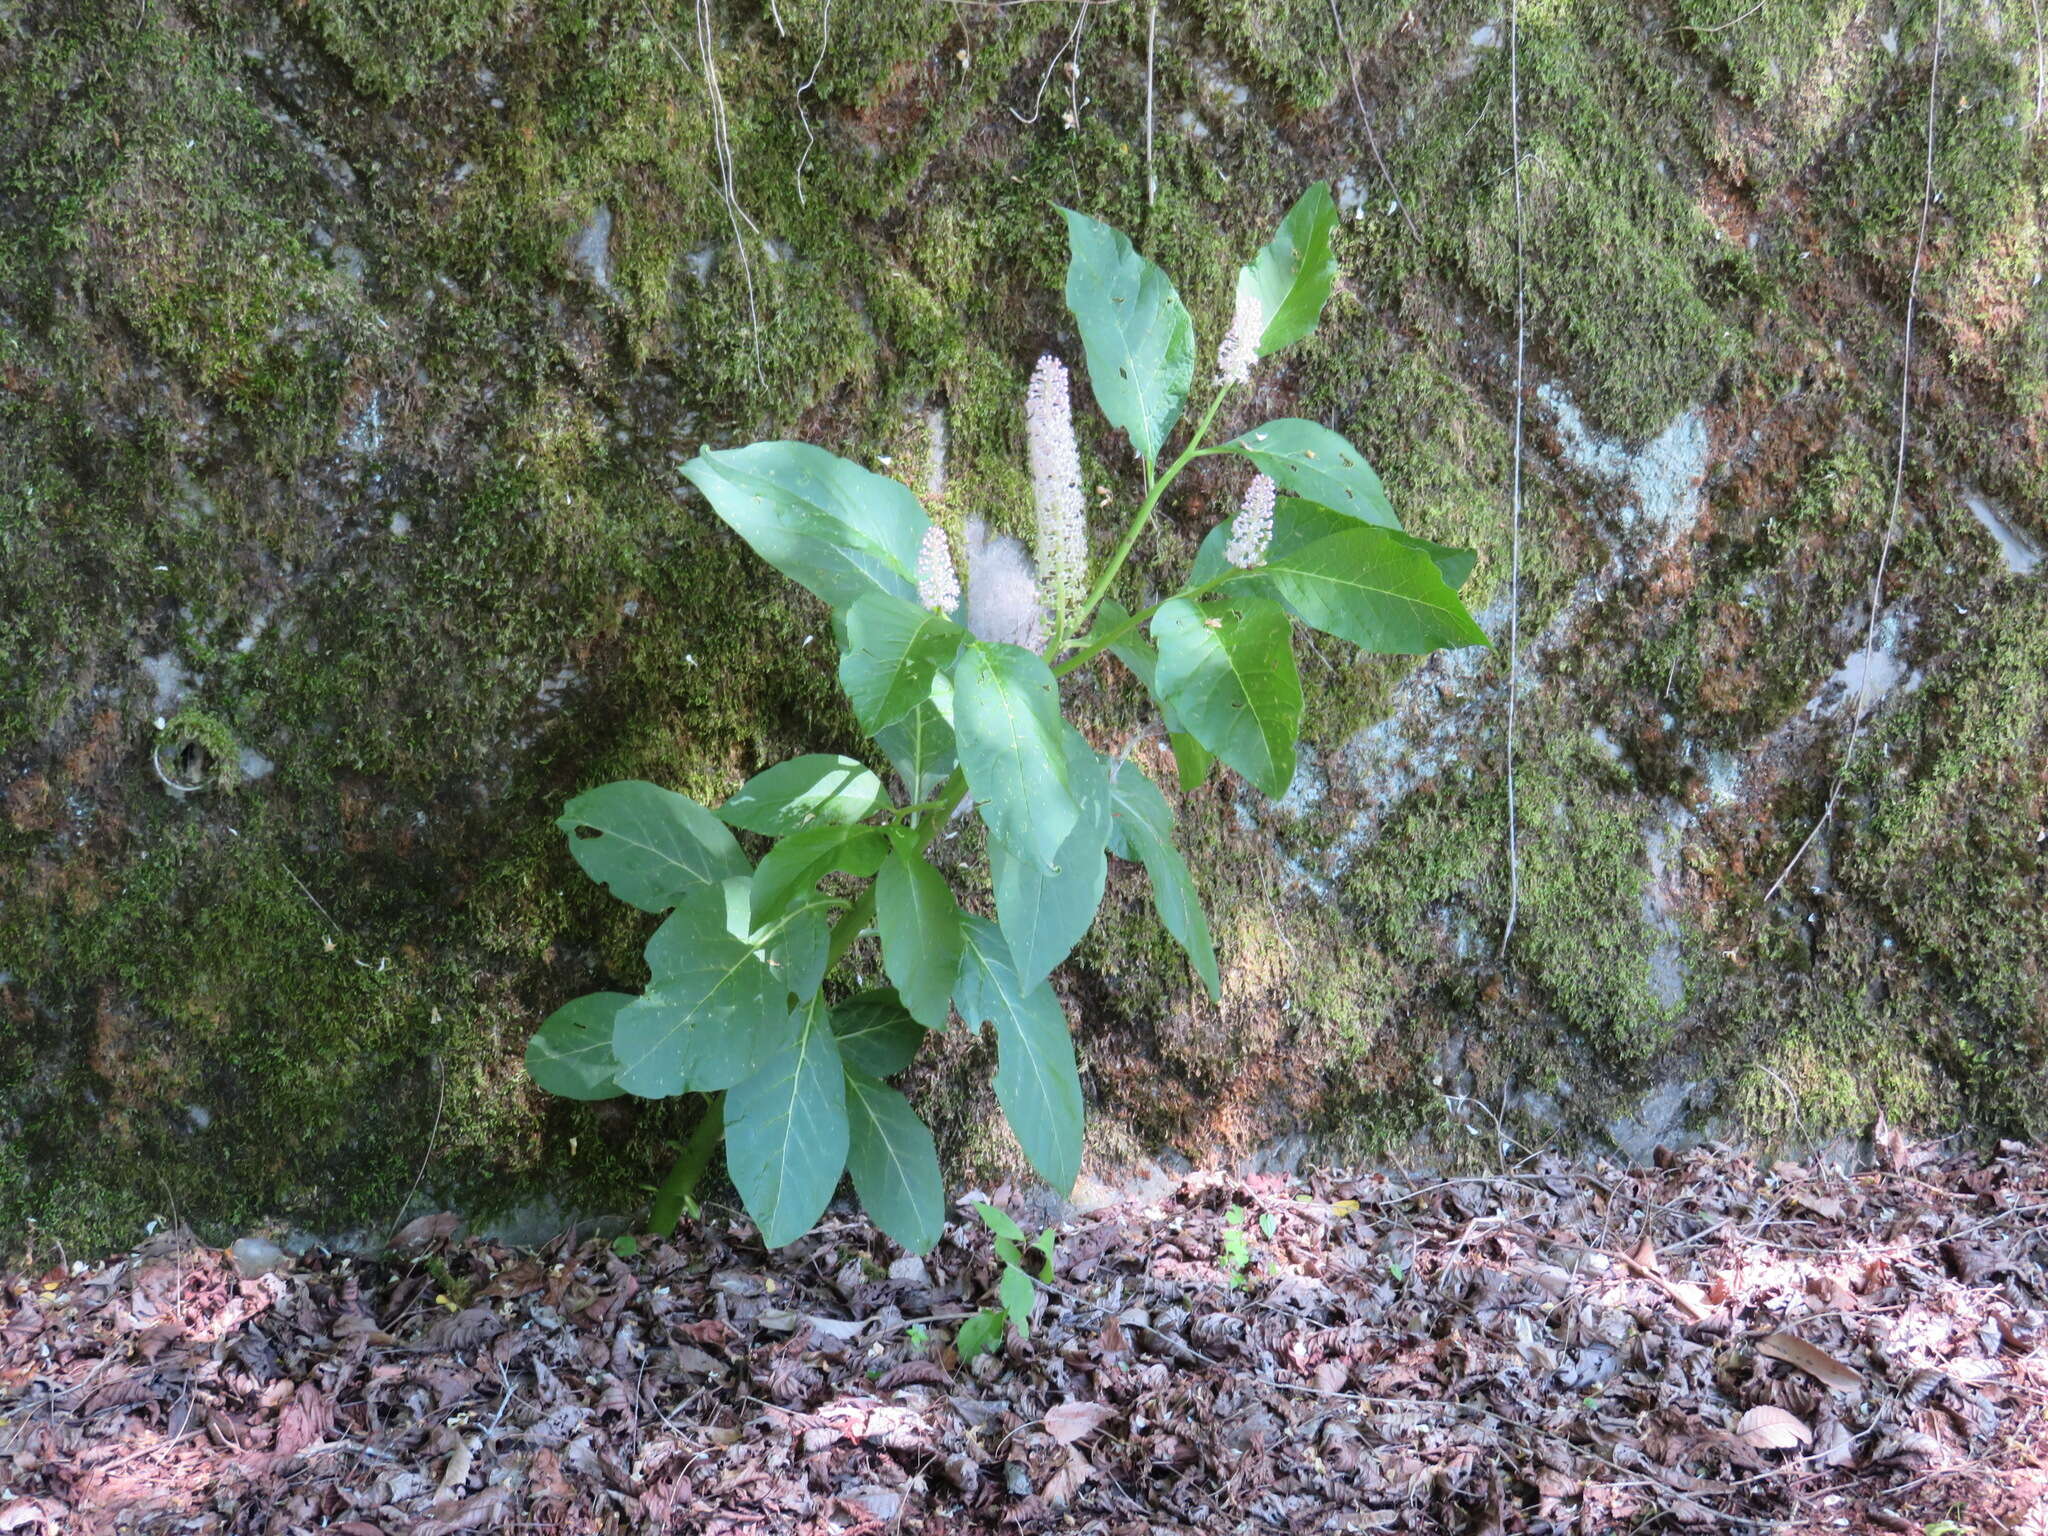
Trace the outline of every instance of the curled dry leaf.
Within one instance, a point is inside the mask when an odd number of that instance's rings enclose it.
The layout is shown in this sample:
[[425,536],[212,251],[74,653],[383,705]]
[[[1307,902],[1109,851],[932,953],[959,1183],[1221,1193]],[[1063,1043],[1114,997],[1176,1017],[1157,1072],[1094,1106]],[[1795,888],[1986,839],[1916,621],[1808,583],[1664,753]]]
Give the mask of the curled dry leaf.
[[1812,1432],[1803,1420],[1783,1409],[1763,1404],[1751,1409],[1743,1415],[1736,1427],[1736,1433],[1744,1442],[1758,1449],[1788,1449],[1812,1443]]
[[1837,1360],[1816,1346],[1789,1333],[1779,1331],[1768,1336],[1759,1346],[1759,1354],[1794,1366],[1834,1390],[1848,1392],[1859,1390],[1864,1380],[1859,1372]]
[[1096,1403],[1068,1402],[1052,1407],[1045,1416],[1046,1428],[1054,1440],[1063,1445],[1074,1445],[1115,1417],[1115,1410],[1107,1405]]

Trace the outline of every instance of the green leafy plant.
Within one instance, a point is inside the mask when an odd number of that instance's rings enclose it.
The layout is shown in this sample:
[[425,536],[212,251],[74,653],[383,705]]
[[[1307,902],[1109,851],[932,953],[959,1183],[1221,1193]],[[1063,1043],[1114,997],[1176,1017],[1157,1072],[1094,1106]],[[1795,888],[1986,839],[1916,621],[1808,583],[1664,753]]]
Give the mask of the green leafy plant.
[[965,1321],[956,1334],[955,1348],[963,1362],[998,1348],[1003,1341],[1005,1325],[1015,1328],[1021,1338],[1028,1340],[1036,1286],[1025,1253],[1034,1251],[1040,1256],[1035,1280],[1050,1284],[1054,1274],[1054,1233],[1049,1227],[1027,1245],[1022,1229],[1004,1212],[988,1202],[978,1202],[972,1207],[993,1235],[993,1246],[1003,1265],[998,1284],[999,1306],[986,1308]]
[[1219,1264],[1224,1273],[1226,1286],[1231,1289],[1241,1288],[1245,1283],[1252,1256],[1252,1249],[1245,1227],[1247,1212],[1242,1206],[1233,1205],[1226,1211]]
[[[1314,330],[1336,278],[1333,201],[1320,183],[1304,195],[1237,279],[1235,310],[1204,411],[1163,466],[1196,380],[1194,326],[1170,280],[1115,230],[1070,209],[1067,290],[1097,404],[1134,450],[1143,493],[1105,554],[1088,526],[1065,366],[1042,357],[1024,406],[1039,527],[1033,563],[981,535],[969,542],[964,600],[952,539],[905,486],[803,442],[702,451],[683,471],[722,519],[766,561],[831,607],[842,687],[896,781],[895,795],[870,763],[814,754],[768,768],[715,808],[644,781],[607,784],[570,800],[559,821],[577,863],[621,899],[662,919],[645,946],[646,990],[576,998],[545,1020],[526,1057],[535,1082],[570,1098],[705,1096],[705,1116],[655,1200],[651,1226],[668,1232],[721,1140],[729,1176],[768,1244],[787,1244],[815,1224],[845,1172],[877,1225],[913,1251],[930,1249],[943,1228],[943,1189],[932,1137],[890,1079],[908,1067],[927,1031],[992,1025],[998,1049],[994,1091],[1028,1159],[1052,1187],[1068,1191],[1080,1167],[1084,1101],[1065,1015],[1047,980],[1093,923],[1111,855],[1145,867],[1160,917],[1212,997],[1221,996],[1216,955],[1163,791],[1136,763],[1100,753],[1063,715],[1061,680],[1114,657],[1156,701],[1184,790],[1198,786],[1218,759],[1273,798],[1294,778],[1302,696],[1292,637],[1298,623],[1373,651],[1410,654],[1485,641],[1456,595],[1474,557],[1406,535],[1365,455],[1324,425],[1283,417],[1212,442],[1219,411],[1261,362]],[[1110,594],[1177,477],[1198,457],[1241,459],[1253,472],[1240,512],[1210,530],[1179,589],[1133,613]],[[986,827],[994,919],[963,909],[931,854],[937,836],[969,804]],[[846,988],[839,963],[872,936],[888,984]],[[734,833],[767,840],[751,858]]]

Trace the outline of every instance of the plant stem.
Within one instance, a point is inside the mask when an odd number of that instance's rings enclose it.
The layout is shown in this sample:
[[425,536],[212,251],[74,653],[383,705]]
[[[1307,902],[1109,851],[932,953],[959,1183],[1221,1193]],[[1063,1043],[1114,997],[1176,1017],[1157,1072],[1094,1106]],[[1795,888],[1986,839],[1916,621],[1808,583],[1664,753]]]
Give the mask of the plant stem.
[[1129,556],[1165,492],[1188,463],[1203,452],[1200,446],[1230,388],[1227,383],[1219,388],[1183,450],[1162,475],[1154,479],[1150,465],[1146,465],[1147,493],[1138,512],[1111,559],[1090,591],[1073,625],[1077,631],[1085,627]]
[[650,1215],[649,1228],[655,1235],[667,1237],[673,1234],[681,1214],[708,1164],[713,1150],[723,1135],[723,1093],[706,1094],[706,1111],[656,1194]]
[[1169,600],[1198,598],[1220,586],[1256,574],[1251,571],[1232,569],[1160,601],[1134,615],[1101,636],[1089,635],[1080,640],[1081,649],[1051,669],[1055,677],[1062,677],[1088,662],[1131,632],[1142,627]]
[[[844,957],[875,917],[875,886],[871,884],[835,924],[831,932],[826,967],[828,971]],[[932,812],[917,830],[912,847],[920,855],[937,836],[966,793],[965,771],[956,768],[940,788],[939,794],[928,805]],[[909,807],[905,810],[914,810],[926,807]]]

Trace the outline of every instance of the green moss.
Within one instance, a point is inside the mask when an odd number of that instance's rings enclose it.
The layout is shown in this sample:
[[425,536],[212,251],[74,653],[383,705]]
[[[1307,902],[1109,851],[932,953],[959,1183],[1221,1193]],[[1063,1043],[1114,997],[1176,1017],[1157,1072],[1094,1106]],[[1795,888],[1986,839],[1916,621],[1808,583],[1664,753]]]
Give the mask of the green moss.
[[1721,1105],[1752,1133],[1777,1144],[1814,1145],[1835,1137],[1864,1135],[1880,1114],[1908,1131],[1941,1125],[1955,1109],[1953,1089],[1934,1072],[1911,1010],[1884,1009],[1881,1026],[1873,1027],[1872,1006],[1852,976],[1835,967],[1815,978],[1788,1007],[1781,999],[1756,1005],[1760,1035],[1733,1065]]
[[[1646,142],[1641,124],[1688,120],[1680,59],[1655,44],[1629,14],[1598,4],[1562,2],[1523,14],[1521,29],[1522,144],[1530,340],[1538,366],[1556,366],[1571,377],[1574,395],[1605,428],[1629,437],[1648,437],[1702,398],[1733,349],[1733,337],[1709,299],[1727,269],[1743,267],[1748,257],[1722,247],[1685,185],[1689,147],[1676,137]],[[1399,218],[1368,218],[1360,228],[1370,247],[1352,266],[1373,294],[1397,302],[1409,278],[1433,265],[1458,267],[1485,298],[1497,324],[1511,327],[1515,306],[1515,210],[1509,165],[1505,48],[1469,48],[1453,22],[1436,34],[1445,48],[1465,47],[1471,72],[1430,104],[1409,133],[1386,147],[1395,184],[1419,214],[1420,245]]]
[[1681,0],[1679,10],[1696,49],[1723,63],[1731,89],[1750,102],[1768,106],[1793,93],[1814,66],[1841,41],[1843,33],[1860,12],[1849,0],[1792,0],[1753,11],[1730,0]]
[[1965,1093],[2000,1123],[2038,1134],[2048,1091],[2048,912],[2038,897],[2046,858],[2039,831],[2048,821],[2048,692],[2048,600],[2037,584],[2013,581],[1974,614],[1953,658],[1889,724],[1863,759],[1863,777],[1875,808],[1851,830],[1844,874],[1851,887],[1891,917],[1899,947],[1937,963],[1958,1003],[1944,1046]]
[[311,0],[311,22],[322,43],[349,67],[360,87],[389,98],[419,92],[447,56],[486,37],[512,7],[512,0]]

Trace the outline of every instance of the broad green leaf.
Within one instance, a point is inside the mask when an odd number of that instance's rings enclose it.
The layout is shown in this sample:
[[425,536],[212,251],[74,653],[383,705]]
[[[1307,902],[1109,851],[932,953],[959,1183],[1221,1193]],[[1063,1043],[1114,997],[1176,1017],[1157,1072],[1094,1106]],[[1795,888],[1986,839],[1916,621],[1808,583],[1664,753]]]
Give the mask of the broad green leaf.
[[994,836],[1012,852],[1050,869],[1082,814],[1069,784],[1056,682],[1042,658],[1015,645],[976,643],[967,648],[955,673],[954,722],[959,757],[978,808]]
[[1004,1210],[987,1200],[975,1200],[970,1207],[974,1213],[997,1237],[1006,1239],[1013,1244],[1022,1245],[1025,1239],[1022,1229]]
[[949,718],[951,707],[951,684],[943,674],[933,678],[934,696],[896,722],[872,733],[904,784],[907,803],[918,803],[928,798],[956,767],[956,737]]
[[916,556],[929,521],[909,488],[809,444],[770,441],[730,450],[706,450],[683,467],[683,474],[705,494],[715,512],[766,561],[837,609],[847,608],[870,591],[914,600]]
[[942,1235],[944,1224],[944,1187],[932,1135],[900,1092],[851,1067],[846,1070],[844,1097],[850,1131],[847,1164],[856,1191],[869,1217],[889,1236],[912,1253],[930,1252]]
[[1364,456],[1337,433],[1312,421],[1283,417],[1246,432],[1219,447],[1246,458],[1287,492],[1364,522],[1399,531],[1401,524],[1378,476]]
[[752,777],[713,813],[727,824],[775,838],[821,823],[849,825],[887,807],[889,801],[877,776],[862,763],[841,755],[811,754],[792,759]]
[[954,1347],[962,1362],[966,1363],[984,1354],[991,1353],[1002,1346],[1007,1317],[1001,1308],[986,1308],[962,1323],[955,1337]]
[[933,674],[957,655],[968,634],[957,625],[911,601],[875,593],[861,598],[848,612],[838,676],[860,722],[871,733],[899,720],[931,697]]
[[808,1232],[823,1213],[846,1166],[850,1144],[845,1072],[825,1006],[820,1001],[798,1010],[790,1037],[754,1074],[731,1088],[724,1101],[727,1171],[768,1247],[782,1247]]
[[1022,985],[1027,988],[1049,977],[1091,927],[1104,890],[1109,815],[1107,778],[1099,758],[1076,731],[1068,730],[1064,740],[1070,780],[1082,817],[1057,854],[1056,869],[1046,872],[993,839],[989,847],[990,871],[998,920]]
[[995,1092],[1030,1163],[1062,1195],[1071,1189],[1080,1167],[1083,1112],[1077,1065],[1064,1012],[1046,982],[1028,989],[1021,987],[999,928],[982,917],[963,915],[965,945],[954,1002],[971,1027],[988,1021],[995,1026],[999,1053]]
[[[1174,711],[1158,698],[1156,683],[1157,652],[1136,628],[1108,649],[1136,675],[1161,711],[1183,791],[1192,791],[1204,781],[1214,758],[1182,725]],[[1115,629],[1129,620],[1129,612],[1110,598],[1098,604],[1096,628]],[[1198,570],[1190,575],[1190,583],[1198,583],[1207,578]],[[1217,560],[1220,566],[1222,543],[1217,543]],[[1198,555],[1209,552],[1207,540]]]
[[[1273,532],[1267,546],[1266,561],[1270,563],[1323,538],[1358,528],[1361,521],[1309,501],[1283,496],[1276,503]],[[1420,552],[1432,562],[1445,585],[1455,591],[1468,579],[1476,563],[1476,554],[1470,550],[1441,545],[1392,529],[1380,529],[1384,537],[1400,548]],[[1223,554],[1234,530],[1235,516],[1214,526],[1199,547],[1188,577],[1189,586],[1201,585],[1231,570]],[[1262,568],[1233,577],[1232,585],[1271,596],[1276,594],[1271,583],[1265,580]]]
[[1338,211],[1326,184],[1319,182],[1308,188],[1283,219],[1273,240],[1239,271],[1237,295],[1258,297],[1266,322],[1257,355],[1269,356],[1313,332],[1334,284],[1337,268],[1330,241]]
[[773,921],[792,900],[810,891],[825,874],[837,871],[863,877],[874,875],[888,852],[888,840],[878,827],[820,825],[785,836],[763,857],[753,879],[752,914],[757,925]]
[[1312,627],[1379,654],[1421,654],[1444,647],[1486,644],[1486,639],[1426,552],[1398,544],[1386,531],[1366,525],[1356,525],[1265,561],[1261,571],[1292,612]]
[[1214,756],[1190,733],[1172,731],[1169,735],[1169,745],[1175,759],[1178,781],[1183,792],[1190,792],[1200,787],[1214,761]]
[[959,965],[962,943],[959,912],[945,878],[919,854],[898,848],[881,867],[875,884],[876,920],[882,946],[884,969],[897,989],[903,1006],[919,1024],[934,1030],[945,1028],[950,1016],[950,996]]
[[928,1032],[908,1014],[894,988],[871,988],[832,1006],[832,1021],[843,1058],[849,1068],[880,1080],[907,1069]]
[[1162,793],[1137,763],[1126,761],[1112,769],[1110,784],[1112,815],[1110,848],[1118,857],[1143,862],[1151,882],[1155,905],[1169,934],[1182,946],[1213,1000],[1220,1000],[1220,982],[1211,934],[1187,865],[1171,839],[1172,817]]
[[645,994],[620,1009],[613,1023],[613,1049],[619,1065],[614,1078],[623,1090],[641,1097],[669,1097],[688,1090],[708,1092],[726,1088],[750,1075],[767,1053],[778,1046],[788,1029],[787,989],[750,943],[730,932],[725,891],[703,887],[687,896],[649,939],[645,953],[653,978]]
[[1194,330],[1189,314],[1164,271],[1135,251],[1123,234],[1078,212],[1062,208],[1071,245],[1064,297],[1081,330],[1093,394],[1107,419],[1127,433],[1134,449],[1146,463],[1155,463],[1182,409],[1193,376]]
[[1150,628],[1159,647],[1158,688],[1199,742],[1275,800],[1285,794],[1294,772],[1303,696],[1292,647],[1292,620],[1276,602],[1232,588],[1200,604],[1176,597],[1159,607]]
[[555,825],[568,835],[570,851],[581,867],[618,898],[647,912],[665,912],[690,890],[750,872],[748,864],[729,831],[701,805],[687,797],[644,781],[621,781],[588,791],[569,801]]
[[792,909],[786,909],[775,922],[780,931],[768,945],[764,958],[788,992],[801,1001],[814,996],[823,982],[829,956],[829,903],[815,894]]
[[613,1078],[618,1064],[613,1052],[613,1023],[619,1010],[634,1000],[630,994],[599,992],[576,998],[551,1013],[530,1040],[526,1055],[527,1070],[536,1085],[549,1092],[572,1099],[587,1101],[610,1099],[623,1093]]
[[1029,1274],[1018,1265],[1006,1263],[999,1282],[999,1294],[1011,1324],[1016,1327],[1021,1337],[1028,1339],[1030,1318],[1036,1294],[1036,1288]]

